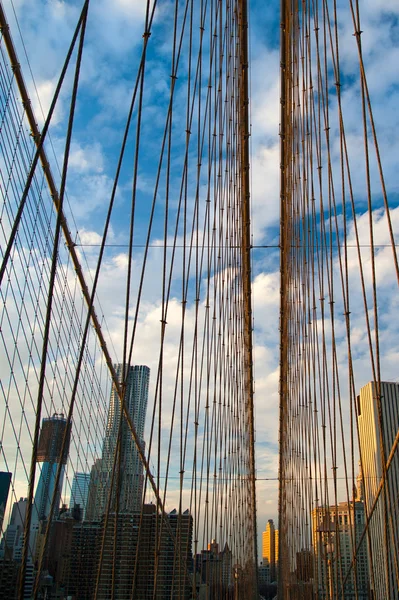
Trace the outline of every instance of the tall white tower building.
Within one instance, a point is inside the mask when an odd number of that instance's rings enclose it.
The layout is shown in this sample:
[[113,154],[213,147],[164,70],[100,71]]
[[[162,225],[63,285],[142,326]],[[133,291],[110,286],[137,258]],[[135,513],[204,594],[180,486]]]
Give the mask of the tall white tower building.
[[[121,416],[120,401],[115,389],[112,389],[105,437],[104,442],[101,467],[105,482],[102,491],[101,509],[104,514],[108,497],[111,488],[111,484],[115,453],[117,449],[118,435],[120,439],[120,454],[117,459],[114,479],[111,492],[112,510],[114,509],[117,496],[119,503],[119,511],[131,512],[141,509],[143,490],[143,468],[136,446],[125,418]],[[144,436],[145,420],[147,407],[150,370],[147,366],[140,365],[138,366],[127,366],[125,403],[134,424],[143,449],[144,451]],[[119,364],[116,369],[120,382],[123,378],[123,365]]]
[[383,476],[383,453],[386,461],[389,458],[395,438],[399,429],[399,383],[381,382],[379,391],[376,382],[370,382],[360,390],[357,400],[359,435],[363,474],[365,503],[368,516],[372,515],[369,523],[371,554],[370,558],[371,582],[374,600],[383,600],[397,597],[397,584],[395,563],[399,564],[398,550],[399,546],[399,512],[398,508],[399,488],[399,451],[394,453],[386,478],[385,485],[381,491],[373,515],[371,511]]

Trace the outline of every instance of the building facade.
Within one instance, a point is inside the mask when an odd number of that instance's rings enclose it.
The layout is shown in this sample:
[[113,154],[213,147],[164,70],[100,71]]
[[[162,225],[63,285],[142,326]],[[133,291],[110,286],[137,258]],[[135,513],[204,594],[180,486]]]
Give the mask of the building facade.
[[[101,515],[105,513],[109,495],[111,493],[111,507],[114,511],[118,500],[118,511],[127,512],[139,511],[142,503],[144,477],[142,465],[137,447],[125,418],[121,416],[120,400],[114,387],[111,392],[110,403],[99,476],[99,510],[94,511]],[[144,431],[148,397],[150,370],[147,366],[128,366],[124,372],[123,365],[119,364],[116,369],[120,382],[125,378],[126,384],[124,401],[128,412],[136,429],[143,451],[145,447],[144,440]],[[115,463],[115,455],[117,451],[118,438],[120,439],[119,452]],[[114,476],[112,477],[114,469],[114,461],[116,466]]]
[[357,401],[358,422],[361,460],[363,475],[363,483],[366,511],[370,516],[369,530],[370,534],[370,581],[375,600],[397,597],[397,588],[396,567],[399,563],[399,512],[398,508],[399,486],[399,453],[395,452],[386,475],[386,480],[372,514],[371,513],[383,475],[383,466],[390,454],[399,428],[399,383],[381,382],[380,387],[374,382],[370,382],[360,390]]
[[270,581],[273,582],[277,580],[278,554],[278,531],[275,527],[272,519],[269,519],[265,530],[262,534],[262,555],[263,565],[270,565]]
[[190,574],[192,559],[192,534],[193,520],[188,510],[181,514],[174,510],[165,516],[167,523],[163,522],[161,515],[157,514],[155,505],[143,505],[143,512],[110,514],[108,519],[102,518],[100,540],[104,539],[104,545],[101,559],[99,554],[96,564],[99,584],[97,598],[107,600],[112,597],[116,600],[125,600],[129,598],[136,598],[142,600],[189,600],[192,596],[192,581]]
[[[366,540],[363,540],[358,551],[356,550],[361,538],[365,524],[365,514],[363,502],[354,501],[349,503],[343,502],[336,506],[320,507],[312,511],[312,533],[315,563],[312,573],[318,598],[341,598],[345,600],[368,600],[370,596],[367,547]],[[308,556],[306,566],[302,565],[310,574],[310,556]]]
[[101,499],[104,498],[105,491],[104,489],[106,481],[106,475],[102,468],[102,458],[97,458],[91,469],[89,485],[87,506],[85,516],[86,521],[100,521],[102,514],[102,504]]
[[10,559],[13,559],[18,548],[22,548],[23,538],[28,502],[27,498],[20,498],[20,501],[14,502],[12,510],[9,524],[6,529],[1,544],[1,554]]
[[100,522],[93,522],[85,521],[79,524],[75,524],[72,530],[71,551],[66,587],[67,593],[67,597],[78,598],[81,600],[92,600],[95,596],[98,570],[102,539],[102,528]]

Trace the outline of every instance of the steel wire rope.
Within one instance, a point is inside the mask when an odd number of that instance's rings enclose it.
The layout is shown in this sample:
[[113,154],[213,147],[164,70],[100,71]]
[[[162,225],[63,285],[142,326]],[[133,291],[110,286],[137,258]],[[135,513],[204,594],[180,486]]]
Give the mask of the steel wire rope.
[[[388,481],[386,477],[385,429],[383,419],[381,399],[381,374],[379,328],[379,313],[377,291],[376,270],[374,245],[374,234],[370,167],[369,146],[367,126],[366,103],[367,102],[378,162],[379,158],[378,142],[376,138],[373,122],[373,114],[371,108],[363,62],[360,34],[360,15],[357,9],[357,18],[354,24],[358,49],[361,80],[361,93],[362,115],[366,178],[367,200],[369,223],[370,254],[372,277],[372,287],[375,353],[376,369],[376,376],[374,380],[376,388],[378,419],[379,443],[381,457],[383,477],[385,484],[383,488],[384,543],[387,550],[384,557],[386,581],[386,594],[390,596],[389,583],[389,561],[391,554],[388,542],[389,537],[393,540],[394,551],[393,555],[397,587],[399,587],[399,574],[397,560],[397,552],[393,529],[389,535],[389,523],[392,519]],[[383,177],[380,162],[379,164],[381,181],[390,235],[393,242],[393,236]],[[394,251],[394,258],[397,276],[399,282],[396,251]],[[353,16],[353,6],[351,1],[351,11]]]
[[[325,263],[327,271],[327,275],[326,282],[331,294],[331,284],[334,284],[333,279],[331,279],[333,262],[332,263],[333,255],[333,246],[332,241],[333,237],[332,220],[331,218],[328,223],[329,231],[329,249],[327,255],[327,246],[323,244],[321,248],[322,252],[322,257],[326,256],[326,261]],[[341,438],[343,442],[342,414],[340,400],[340,375],[338,369],[335,346],[334,345],[333,354],[333,369],[331,377],[332,377],[333,392],[336,385],[337,395],[337,405],[338,415],[341,415],[336,426],[341,428]],[[331,178],[332,172],[330,172],[329,182],[327,178],[327,182],[330,190],[329,197],[331,202],[330,207],[330,213],[333,217],[335,221],[335,227],[337,239],[339,239],[340,234],[337,225],[337,212],[335,206],[334,180]],[[345,138],[343,134],[342,122],[341,120],[340,127],[341,151],[341,179],[343,188],[344,190],[344,168],[348,169],[347,151],[346,146]],[[348,306],[347,301],[348,297],[347,292],[348,288],[348,284],[345,285],[343,277],[343,268],[340,256],[340,250],[338,250],[338,260],[340,265],[341,275],[342,299],[343,297],[344,307]],[[352,392],[354,388],[353,379],[353,374],[350,356],[349,359],[350,380],[353,382],[350,385],[350,397],[352,403],[352,396],[354,399],[354,392]],[[323,379],[326,385],[328,386],[330,376],[326,368],[326,363],[324,358],[323,360]],[[320,219],[322,236],[326,236],[327,231],[324,224],[324,217]],[[326,24],[329,29],[330,27],[330,20],[324,16],[324,33],[326,30]],[[338,439],[332,443],[331,447],[334,453],[337,454],[337,445]],[[345,445],[342,445],[343,450],[344,464],[346,454]],[[346,483],[347,499],[349,496],[348,483]],[[346,254],[347,247],[348,247],[346,241],[344,244],[344,251]],[[335,49],[332,46],[332,55],[334,60]],[[331,418],[335,413],[335,409],[333,409],[333,414],[328,418],[331,424]],[[344,263],[347,265],[348,260],[345,254]],[[324,277],[320,279],[320,270],[319,272],[319,280],[322,284]],[[352,479],[354,470],[353,463],[353,458],[352,461]],[[354,214],[355,229],[356,231],[356,215]],[[303,333],[300,335],[304,335],[305,330],[303,321]],[[347,336],[348,340],[348,344],[350,343],[349,332]],[[373,352],[370,353],[371,359],[373,362]],[[351,421],[351,431],[353,432],[352,419]],[[322,83],[321,90],[326,89]],[[306,279],[305,270],[302,276]],[[325,61],[326,52],[324,52],[324,65]],[[359,254],[360,243],[357,246]],[[360,259],[360,268],[362,269],[362,263]],[[334,475],[335,483],[337,480],[336,475]],[[343,477],[345,481],[348,481],[347,477]],[[337,490],[336,483],[334,484],[335,490]],[[339,565],[334,565],[337,570]],[[327,140],[329,134],[327,132],[326,138]],[[341,248],[341,242],[337,247]],[[344,222],[344,229],[346,225],[346,221]],[[306,170],[303,171],[305,177]],[[333,393],[333,399],[335,398],[335,394]],[[326,38],[325,33],[324,35],[324,41]],[[338,51],[338,46],[336,46],[336,50]],[[346,167],[344,167],[344,162],[346,163]],[[348,170],[348,179],[350,176]],[[342,582],[342,573],[340,576]],[[347,269],[346,272],[346,281],[347,277]],[[317,135],[316,137],[316,145],[317,143]],[[370,244],[371,248],[374,244]],[[348,472],[345,470],[346,476]],[[331,581],[331,585],[333,585],[333,581]],[[344,581],[341,585],[345,585]],[[321,190],[324,184],[322,183]],[[305,245],[301,244],[302,248]],[[348,312],[347,307],[345,312]],[[335,491],[335,498],[337,494]],[[327,72],[326,68],[324,72]],[[327,401],[329,396],[327,395]],[[355,589],[356,587],[356,581],[355,583]],[[336,292],[334,295],[337,296]],[[346,235],[344,231],[344,236]],[[328,392],[328,387],[326,389]],[[356,589],[355,592],[357,594]],[[349,180],[350,185],[350,178]]]
[[[198,59],[197,66],[197,68],[196,79],[194,88],[198,87],[197,86],[198,75],[199,69],[198,69],[201,63]],[[199,57],[201,56],[201,52],[203,35],[202,34],[203,28],[200,28],[201,32],[200,37],[201,41],[200,42]],[[173,244],[173,248],[174,250],[177,246],[176,241],[177,230],[176,228],[175,239],[175,240]],[[194,104],[194,97],[193,100],[193,108],[191,109],[191,113],[190,122],[191,124],[192,119]],[[152,437],[152,432],[153,424],[151,430],[150,443],[150,447],[151,449]],[[186,154],[185,163],[186,165],[187,155],[187,151],[188,147],[186,142]],[[196,206],[198,206],[198,193],[197,191],[196,200]],[[158,481],[160,475],[159,468],[158,470]],[[169,284],[169,289],[168,296],[170,292],[170,282]],[[158,426],[160,432],[160,421]],[[158,447],[160,447],[160,443],[158,440]],[[197,180],[199,183],[199,178],[197,175]],[[157,387],[159,382],[157,378]],[[199,85],[199,90],[201,90],[201,88]],[[184,178],[184,181],[186,181],[186,178]],[[197,190],[198,188],[198,183],[197,185]],[[197,223],[197,228],[198,226],[198,221]],[[157,538],[158,540],[158,536],[156,536]],[[171,281],[170,278],[169,281]],[[182,193],[181,191],[180,194]],[[154,412],[153,415],[155,414]],[[158,439],[159,441],[159,436]],[[150,453],[150,448],[149,451]],[[194,586],[194,581],[193,584]]]
[[[156,192],[158,185],[160,171],[159,167],[158,171],[156,187],[154,196],[154,200],[152,206],[147,239],[146,249],[144,255],[143,264],[145,264],[146,257],[148,252],[148,245],[149,237],[151,230],[154,211],[155,204]],[[136,305],[136,310],[131,341],[130,354],[131,355],[136,327],[139,302],[142,288],[144,271],[143,270],[140,279],[139,289],[138,296],[138,301]],[[139,448],[140,457],[145,463],[147,476],[149,475],[148,466],[143,455],[140,452],[140,448]],[[151,484],[159,502],[159,497],[154,486],[154,483],[151,475],[150,478]],[[165,135],[162,144],[161,159],[163,155],[163,151],[165,144]],[[168,124],[171,107],[169,107],[167,121]],[[132,424],[130,421],[129,425],[132,430]],[[160,505],[162,506],[162,502]],[[180,55],[180,49],[179,52]]]
[[[75,269],[76,269],[85,298],[88,304],[90,304],[88,290],[82,274],[81,268],[75,252],[73,244],[64,217],[62,223],[64,232],[70,252],[73,258]],[[57,204],[58,194],[43,150],[41,154],[41,159],[43,167],[45,171],[47,181],[52,193],[55,204]],[[28,113],[28,119],[31,127],[35,133],[37,139],[39,136],[36,124],[31,110],[27,103]],[[103,336],[99,327],[99,322],[94,312],[91,310],[91,316],[98,335],[103,340]],[[27,98],[26,90],[22,79],[17,71],[18,86],[23,97]],[[10,47],[10,52],[15,55],[15,51],[10,40],[8,40],[8,44]],[[104,340],[101,341],[106,355],[108,357]],[[107,357],[107,362],[111,365],[110,361]]]
[[[140,85],[137,115],[136,135],[133,174],[131,209],[127,274],[126,287],[125,310],[125,319],[123,343],[122,374],[122,379],[123,383],[122,392],[123,396],[118,428],[119,452],[119,456],[115,496],[115,509],[114,538],[111,593],[113,599],[115,592],[117,534],[118,532],[119,503],[121,484],[122,452],[121,445],[121,441],[123,418],[123,409],[126,402],[126,383],[128,379],[128,374],[129,366],[126,362],[128,339],[129,310],[132,269],[132,252],[134,229],[134,225],[136,202],[136,196],[140,142],[141,120],[142,115],[144,84],[147,44],[143,45],[143,65],[140,75]],[[147,0],[144,32],[143,36],[145,40],[150,35],[148,31],[148,24],[150,4]],[[138,553],[136,551],[136,558],[135,569],[133,577],[133,583],[132,594],[134,591],[135,574],[136,570]],[[110,495],[112,492],[112,488],[110,488]]]
[[[21,41],[26,59],[29,69],[38,100],[40,108],[42,113],[43,119],[45,119],[41,103],[33,73],[31,67],[28,55],[19,22],[15,9],[13,2],[11,2],[13,9],[15,20],[17,24],[18,30],[20,35]],[[61,176],[54,148],[51,138],[50,133],[48,136],[52,147],[55,161],[57,165],[58,170]],[[83,253],[83,256],[87,265],[87,258]],[[69,205],[69,200],[66,192],[66,198]],[[73,218],[73,212],[72,214],[72,220]],[[74,221],[75,227],[76,225]],[[100,306],[101,309],[101,303]],[[112,344],[112,338],[111,341]]]
[[[5,252],[4,252],[2,264],[0,270],[0,286],[4,275],[8,259],[18,228],[28,193],[34,174],[36,166],[40,156],[40,152],[43,146],[48,129],[52,116],[70,59],[74,48],[77,37],[83,21],[83,16],[87,2],[85,2],[76,28],[67,55],[55,92],[44,127],[43,128],[35,155],[31,167],[30,171],[17,213],[15,217],[13,226]],[[7,28],[6,21],[2,6],[0,4],[0,20],[2,24],[2,29]],[[15,60],[15,54],[12,58],[14,69],[19,68]]]
[[[54,246],[50,279],[45,329],[43,336],[43,343],[42,358],[37,403],[35,429],[32,453],[29,483],[28,505],[24,530],[24,540],[21,565],[21,570],[19,590],[19,595],[21,599],[24,597],[24,590],[28,547],[30,534],[33,493],[38,442],[43,393],[45,370],[47,359],[47,349],[49,334],[52,307],[53,287],[56,273],[58,248],[61,231],[61,212],[58,212],[57,220],[54,238]],[[80,36],[78,53],[76,63],[74,86],[71,102],[71,110],[68,125],[68,131],[65,149],[65,154],[59,200],[61,210],[66,180],[70,144],[72,132],[73,120],[77,94],[79,75],[88,5],[87,2],[84,6],[82,17],[82,24]],[[41,558],[39,562],[38,572],[35,584],[34,595],[36,599],[38,590],[38,583],[41,572]],[[55,488],[58,484],[60,472],[58,467]],[[53,496],[52,507],[50,518],[54,508],[54,502],[55,498]],[[65,446],[65,436],[64,434],[63,447]]]

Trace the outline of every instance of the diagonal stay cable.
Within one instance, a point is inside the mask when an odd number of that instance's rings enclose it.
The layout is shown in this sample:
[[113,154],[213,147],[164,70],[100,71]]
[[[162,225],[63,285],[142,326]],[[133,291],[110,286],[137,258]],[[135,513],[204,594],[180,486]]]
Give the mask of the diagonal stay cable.
[[10,255],[23,213],[28,195],[36,169],[37,164],[40,158],[44,167],[47,162],[44,153],[44,144],[53,113],[60,93],[80,28],[81,28],[84,13],[87,8],[88,0],[86,0],[73,36],[58,82],[44,126],[41,135],[38,131],[31,107],[31,103],[27,94],[26,89],[21,70],[9,31],[9,26],[1,2],[0,3],[0,28],[2,32],[10,58],[11,65],[13,70],[32,131],[37,148],[30,169],[17,213],[15,216],[13,227],[3,257],[3,261],[0,270],[0,287],[1,285]]

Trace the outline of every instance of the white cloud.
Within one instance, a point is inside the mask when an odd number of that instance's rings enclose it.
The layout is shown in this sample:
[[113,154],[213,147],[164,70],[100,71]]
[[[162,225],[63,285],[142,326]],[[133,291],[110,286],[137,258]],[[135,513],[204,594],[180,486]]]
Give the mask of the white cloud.
[[[36,83],[36,91],[31,87],[30,96],[32,100],[32,106],[34,113],[38,120],[38,124],[42,127],[48,114],[56,88],[57,82],[53,80],[48,80]],[[54,109],[51,121],[52,126],[59,124],[64,117],[65,113],[64,108],[63,101],[60,97]]]
[[102,173],[103,171],[104,158],[102,149],[98,141],[91,145],[83,146],[76,141],[72,145],[69,157],[69,166],[78,172],[83,173],[89,172]]

